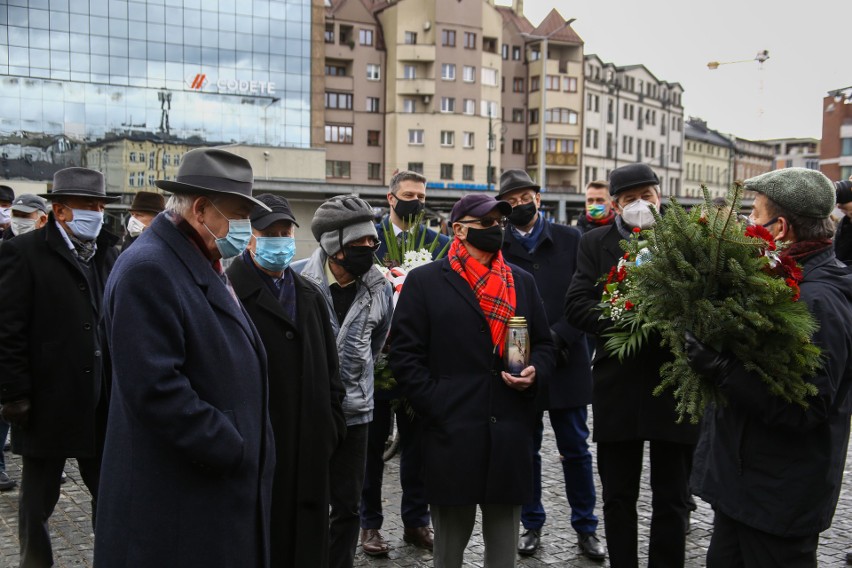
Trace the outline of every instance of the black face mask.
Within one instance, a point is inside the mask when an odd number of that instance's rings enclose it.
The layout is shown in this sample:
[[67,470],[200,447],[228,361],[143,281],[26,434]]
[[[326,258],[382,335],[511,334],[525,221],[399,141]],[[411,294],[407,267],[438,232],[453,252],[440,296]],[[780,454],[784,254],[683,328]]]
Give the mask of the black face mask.
[[342,249],[344,254],[344,259],[334,259],[334,261],[352,275],[356,277],[359,277],[367,273],[374,262],[374,258],[375,248],[368,246],[347,246]]
[[537,211],[535,202],[529,202],[531,203],[514,206],[507,220],[517,227],[527,227],[535,216]]
[[468,228],[467,235],[467,241],[475,247],[483,252],[494,253],[500,250],[502,246],[504,233],[502,227],[498,225],[493,226],[485,229],[476,229]]
[[413,219],[423,211],[425,204],[418,199],[408,200],[401,200],[397,197],[397,202],[393,209],[403,222],[407,222]]

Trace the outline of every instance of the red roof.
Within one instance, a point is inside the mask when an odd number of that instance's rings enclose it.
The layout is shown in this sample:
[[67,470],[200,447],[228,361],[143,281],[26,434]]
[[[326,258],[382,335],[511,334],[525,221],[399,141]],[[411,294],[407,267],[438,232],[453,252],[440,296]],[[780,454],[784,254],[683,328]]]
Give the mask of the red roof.
[[565,25],[566,21],[554,7],[540,24],[533,30],[532,34],[538,36],[549,36],[550,40],[560,41],[574,43],[582,45],[583,41],[570,25]]

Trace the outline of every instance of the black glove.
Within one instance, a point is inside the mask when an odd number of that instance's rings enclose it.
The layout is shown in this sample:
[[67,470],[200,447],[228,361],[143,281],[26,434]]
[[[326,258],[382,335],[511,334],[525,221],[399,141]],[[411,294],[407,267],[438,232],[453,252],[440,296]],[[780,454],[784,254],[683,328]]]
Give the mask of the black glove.
[[550,329],[551,334],[551,338],[554,344],[556,353],[556,367],[566,367],[570,359],[570,351],[561,336],[552,329]]
[[684,336],[685,342],[685,350],[688,364],[696,373],[719,381],[728,375],[732,366],[736,364],[736,360],[719,353],[713,349],[700,342],[690,331],[686,331]]
[[0,406],[0,418],[9,424],[23,428],[27,427],[31,405],[28,398],[24,398],[19,400],[5,403]]

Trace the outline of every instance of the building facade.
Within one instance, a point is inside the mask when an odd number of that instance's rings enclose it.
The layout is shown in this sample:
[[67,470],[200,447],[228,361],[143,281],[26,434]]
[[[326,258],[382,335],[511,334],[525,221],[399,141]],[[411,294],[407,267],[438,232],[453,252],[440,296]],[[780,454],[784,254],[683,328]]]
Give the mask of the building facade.
[[733,181],[741,181],[772,171],[775,156],[773,146],[765,142],[749,140],[731,135],[730,138],[734,145],[733,152]]
[[786,138],[782,139],[772,139],[762,141],[773,148],[774,159],[772,165],[773,170],[781,169],[789,167],[798,167],[819,170],[820,142],[817,138]]
[[819,169],[833,181],[852,179],[852,87],[830,91],[823,101],[823,115],[822,136],[819,155]]
[[689,118],[685,124],[683,196],[699,198],[703,195],[701,186],[707,186],[711,197],[724,197],[733,182],[734,144],[728,137],[708,128],[706,122],[697,118]]
[[683,90],[680,84],[659,80],[643,65],[618,66],[601,60],[597,55],[590,54],[585,57],[585,91],[583,154],[583,186],[594,180],[607,180],[612,169],[630,163],[644,162],[651,166],[660,178],[662,195],[682,196],[683,148],[684,131],[682,98]]

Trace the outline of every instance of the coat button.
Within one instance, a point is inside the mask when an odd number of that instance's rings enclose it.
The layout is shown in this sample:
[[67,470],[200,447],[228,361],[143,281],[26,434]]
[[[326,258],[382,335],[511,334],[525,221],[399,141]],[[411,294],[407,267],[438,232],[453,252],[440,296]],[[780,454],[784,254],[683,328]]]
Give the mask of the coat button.
[[490,422],[493,424],[497,422],[497,418],[493,416],[491,417],[490,418]]
[[97,357],[101,357],[102,354],[100,350],[96,350],[94,353],[94,356]]
[[289,340],[295,339],[294,338],[295,336],[293,332],[292,331],[288,331],[285,333],[285,337]]
[[533,268],[536,270],[538,270],[540,266],[538,265],[540,264],[537,263],[533,264]]
[[83,372],[86,374],[91,374],[92,372],[92,368],[88,367],[87,367],[83,369]]
[[81,291],[86,291],[87,289],[86,284],[81,282],[78,286]]
[[92,328],[91,324],[87,322],[83,324],[83,329],[88,331],[89,330]]

